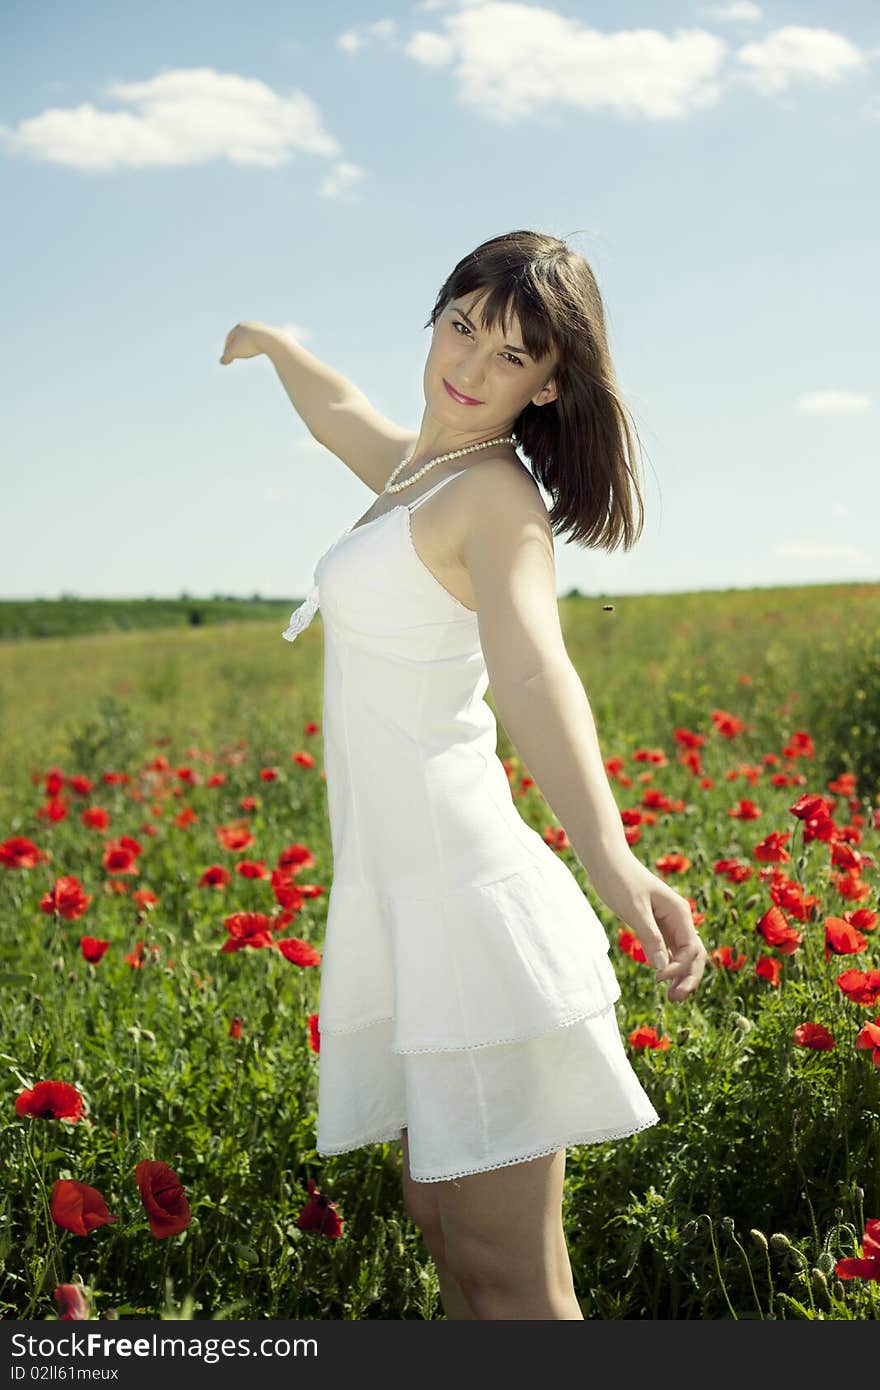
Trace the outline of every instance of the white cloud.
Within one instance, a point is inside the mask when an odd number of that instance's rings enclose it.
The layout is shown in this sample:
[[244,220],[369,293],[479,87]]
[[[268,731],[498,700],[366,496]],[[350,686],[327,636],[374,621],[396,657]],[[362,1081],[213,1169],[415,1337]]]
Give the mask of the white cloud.
[[[452,67],[460,101],[490,120],[508,124],[553,103],[583,110],[610,110],[624,116],[660,120],[679,119],[717,104],[726,86],[747,85],[768,96],[784,92],[796,82],[830,85],[864,72],[873,53],[828,29],[788,25],[734,49],[724,38],[701,27],[678,28],[670,34],[646,27],[603,31],[542,5],[513,0],[425,0],[414,9],[435,15],[432,28],[418,28],[404,42],[393,33],[393,47],[424,68]],[[705,7],[704,13],[722,23],[756,23],[763,15],[758,5],[738,3]],[[379,37],[378,24],[350,29],[341,38],[352,52]]]
[[863,393],[831,389],[802,394],[797,401],[797,408],[800,413],[811,414],[849,414],[862,413],[870,409],[871,404],[870,397]]
[[428,67],[438,67],[448,65],[455,56],[455,45],[449,37],[430,31],[422,30],[413,35],[406,46],[407,55],[422,65]]
[[104,111],[89,102],[70,108],[49,108],[12,128],[0,126],[0,140],[9,152],[88,171],[130,168],[185,166],[220,158],[241,166],[277,167],[288,163],[298,152],[337,160],[342,152],[338,141],[324,129],[322,113],[314,101],[300,89],[289,89],[282,95],[262,81],[208,68],[168,70],[143,82],[111,82],[106,89],[107,96],[123,106]]
[[550,101],[588,110],[604,108],[658,120],[682,117],[691,110],[714,105],[720,96],[717,78],[728,48],[723,40],[702,30],[679,30],[672,38],[652,28],[605,33],[543,7],[498,0],[467,7],[442,18],[444,32],[418,30],[405,45],[405,52],[416,62],[433,65],[450,50],[462,101],[490,119],[505,123],[531,114]]
[[366,41],[359,36],[356,31],[351,29],[344,31],[337,36],[336,42],[338,47],[347,52],[351,53],[355,53],[366,45]]
[[395,20],[390,18],[371,22],[358,28],[351,28],[342,32],[336,39],[337,46],[348,52],[356,52],[367,46],[375,39],[391,42],[396,38],[397,25]]
[[865,71],[868,66],[867,58],[848,38],[827,29],[787,26],[774,31],[762,39],[743,45],[735,54],[743,79],[764,95],[774,95],[788,90],[796,81],[827,84],[838,84],[848,77]]
[[319,185],[319,192],[322,197],[335,198],[345,197],[353,186],[365,176],[365,171],[359,166],[349,161],[342,160],[336,163],[326,175]]

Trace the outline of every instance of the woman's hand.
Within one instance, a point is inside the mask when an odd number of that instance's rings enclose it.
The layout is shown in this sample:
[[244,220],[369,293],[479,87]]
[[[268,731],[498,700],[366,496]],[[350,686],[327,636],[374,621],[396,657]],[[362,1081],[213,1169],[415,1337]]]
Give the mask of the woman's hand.
[[707,958],[707,952],[695,928],[689,903],[671,887],[632,855],[629,859],[607,861],[587,873],[599,897],[636,935],[648,960],[655,968],[658,982],[673,981],[667,996],[669,1003],[681,1002],[694,991],[702,976]]
[[223,352],[219,363],[226,365],[238,358],[248,358],[258,355],[265,350],[259,336],[265,325],[251,321],[244,321],[235,325],[230,331],[226,338]]

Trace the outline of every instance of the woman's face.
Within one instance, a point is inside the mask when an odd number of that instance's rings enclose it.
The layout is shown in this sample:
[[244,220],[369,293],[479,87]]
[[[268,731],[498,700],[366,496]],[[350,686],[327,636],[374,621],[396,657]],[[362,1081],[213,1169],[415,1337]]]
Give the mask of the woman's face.
[[[425,366],[424,381],[426,400],[433,413],[456,431],[506,433],[529,401],[541,405],[555,398],[556,388],[553,376],[558,360],[556,352],[537,362],[525,352],[518,318],[512,312],[506,333],[499,323],[491,335],[483,330],[480,320],[480,305],[485,293],[481,291],[454,298],[435,321],[431,347]],[[447,391],[444,381],[457,392],[479,403],[471,404],[461,401]]]

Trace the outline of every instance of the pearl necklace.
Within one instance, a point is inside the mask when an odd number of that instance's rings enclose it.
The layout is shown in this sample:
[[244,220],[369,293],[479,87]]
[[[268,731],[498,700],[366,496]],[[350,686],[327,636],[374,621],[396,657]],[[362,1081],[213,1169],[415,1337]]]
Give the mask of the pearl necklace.
[[[410,477],[401,482],[396,481],[400,473],[411,461],[411,457],[404,460],[392,471],[382,493],[397,493],[423,476],[438,463],[454,459],[473,451],[493,445],[516,442],[514,436],[508,436],[478,443],[440,455],[424,464]],[[314,582],[307,597],[291,615],[288,626],[282,634],[285,640],[292,641],[309,625],[319,605],[319,586]],[[349,527],[343,535],[348,534],[353,527]],[[343,537],[339,537],[335,545]]]
[[410,477],[401,482],[395,481],[402,470],[411,462],[411,458],[406,458],[393,470],[388,479],[383,490],[383,494],[399,492],[423,476],[438,463],[451,460],[473,451],[494,445],[508,443],[515,444],[515,439],[513,435],[481,442],[442,454],[428,461],[423,465]]

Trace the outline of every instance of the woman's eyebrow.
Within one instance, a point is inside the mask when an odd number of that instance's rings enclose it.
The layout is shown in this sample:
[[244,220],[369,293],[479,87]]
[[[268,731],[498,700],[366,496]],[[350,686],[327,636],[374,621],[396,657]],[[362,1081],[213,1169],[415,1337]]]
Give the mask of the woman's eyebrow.
[[[473,330],[476,331],[476,326],[465,312],[460,306],[451,305],[452,310],[459,313]],[[526,349],[509,344],[505,344],[504,347],[516,353],[519,353],[530,357],[532,356]]]

